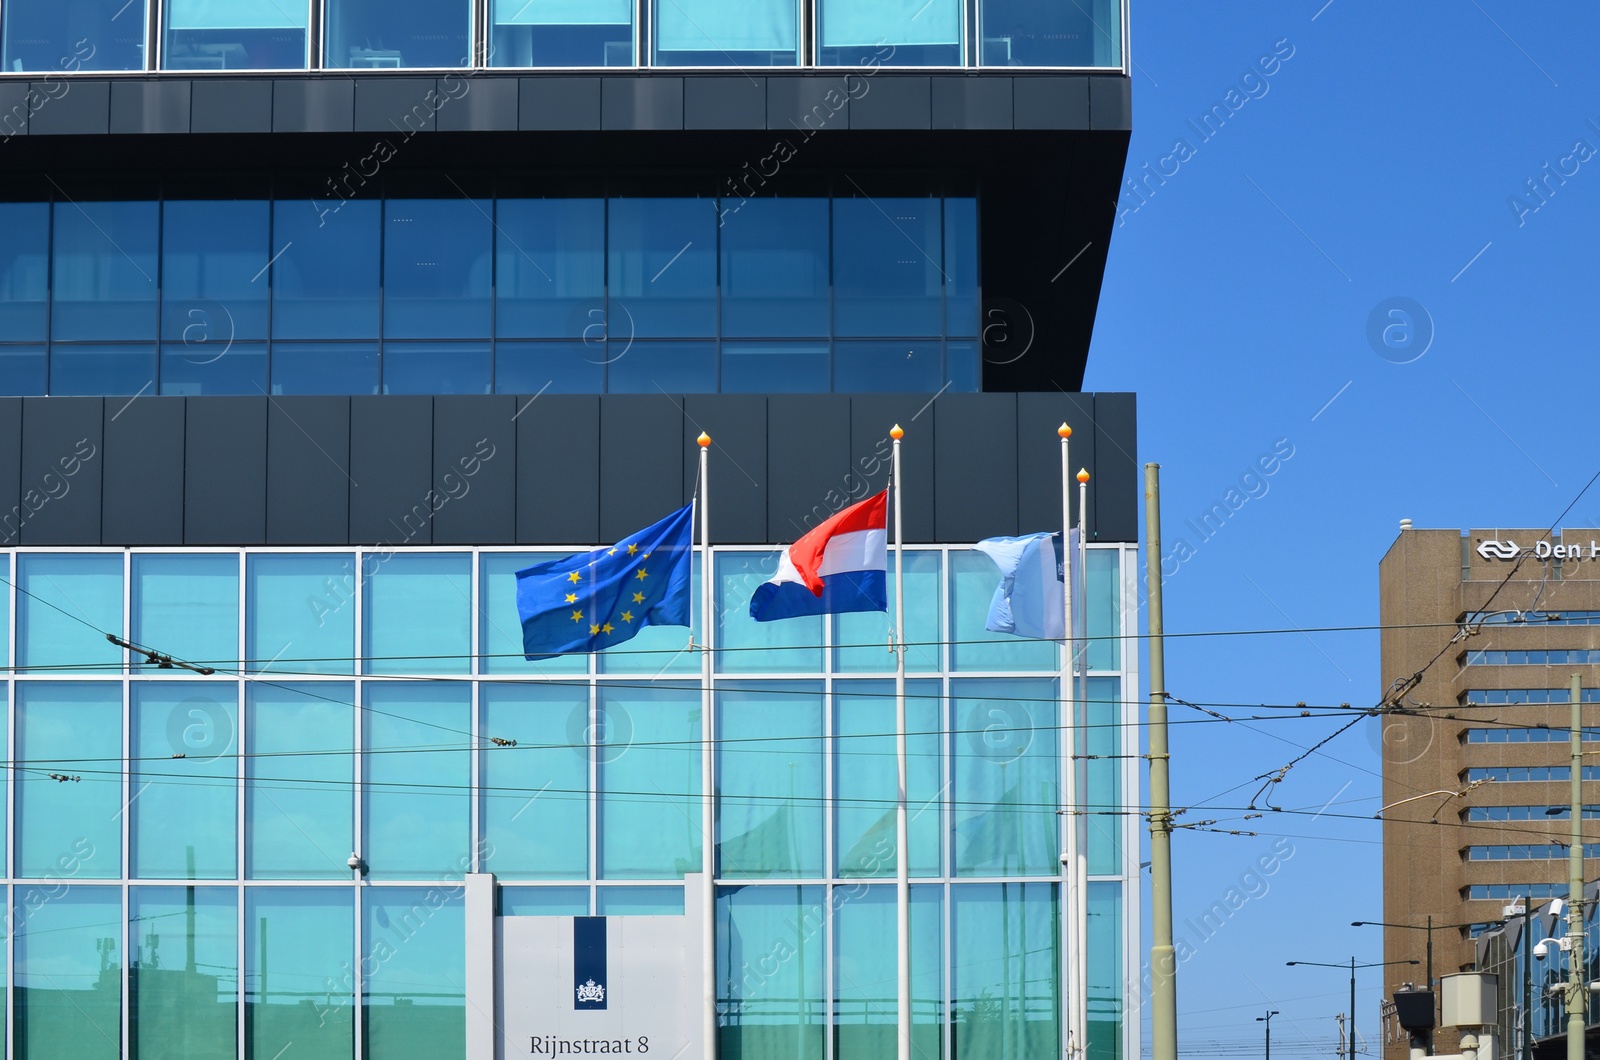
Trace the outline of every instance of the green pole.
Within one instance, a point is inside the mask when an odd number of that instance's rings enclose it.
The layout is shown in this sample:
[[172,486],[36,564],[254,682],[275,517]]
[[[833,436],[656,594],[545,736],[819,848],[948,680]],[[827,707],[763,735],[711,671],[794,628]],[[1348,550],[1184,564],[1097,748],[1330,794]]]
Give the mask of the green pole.
[[1571,844],[1569,851],[1570,891],[1568,909],[1570,949],[1569,958],[1569,978],[1567,996],[1567,1060],[1584,1060],[1586,990],[1583,978],[1584,967],[1583,956],[1584,929],[1583,904],[1584,871],[1582,833],[1583,808],[1582,787],[1582,743],[1581,676],[1575,672],[1571,678],[1570,700],[1571,714],[1570,746]]
[[1176,965],[1172,920],[1171,847],[1172,821],[1170,803],[1168,737],[1164,661],[1159,476],[1159,464],[1145,464],[1147,606],[1150,696],[1147,719],[1150,769],[1150,800],[1149,821],[1152,887],[1152,944],[1151,948],[1153,1060],[1177,1060]]
[[1351,961],[1349,1023],[1347,1041],[1347,1054],[1348,1060],[1355,1060],[1356,1021],[1355,1017],[1356,995],[1356,963],[1353,955]]

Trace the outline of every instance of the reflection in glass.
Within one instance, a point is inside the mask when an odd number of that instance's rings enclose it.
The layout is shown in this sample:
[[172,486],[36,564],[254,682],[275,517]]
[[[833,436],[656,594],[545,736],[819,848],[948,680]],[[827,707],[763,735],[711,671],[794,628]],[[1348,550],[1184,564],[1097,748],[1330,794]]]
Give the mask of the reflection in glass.
[[[823,1056],[825,1011],[823,999],[827,901],[825,889],[819,886],[767,886],[718,887],[716,908],[718,1006],[728,1014],[718,1032],[719,1055],[798,1060]],[[773,953],[784,954],[787,959],[773,959]]]
[[[49,294],[49,250],[50,204],[43,202],[8,203],[0,203],[0,335],[7,341],[44,341],[47,337],[47,317]],[[15,134],[6,124],[8,115],[0,114],[0,138]]]
[[590,914],[590,892],[588,886],[556,887],[527,887],[510,885],[497,888],[499,906],[497,913],[503,916],[585,916]]
[[480,597],[479,608],[480,672],[539,675],[562,674],[587,674],[589,667],[588,656],[576,653],[530,662],[523,657],[522,630],[516,618],[516,571],[542,562],[562,558],[570,552],[526,553],[485,552],[480,554]]
[[377,674],[464,674],[471,670],[471,556],[466,553],[388,554],[366,556],[363,649],[365,672]]
[[[906,633],[906,668],[908,672],[935,672],[941,669],[942,646],[941,568],[939,551],[904,550]],[[895,654],[886,649],[890,642],[890,612],[845,612],[834,617],[835,669],[847,672],[870,673],[892,673],[896,668]],[[895,560],[890,555],[887,576],[887,600],[895,600]]]
[[1089,1056],[1096,1059],[1117,1060],[1122,1056],[1122,1024],[1123,1006],[1122,985],[1123,918],[1122,883],[1113,881],[1098,881],[1087,884],[1087,915]]
[[495,392],[503,394],[561,394],[565,393],[596,394],[604,392],[606,346],[605,342],[521,342],[501,340],[495,344]]
[[[144,41],[147,18],[146,2],[134,0],[6,0],[3,16],[3,42],[0,46],[0,69],[7,73],[34,72],[57,74],[91,71],[142,70],[145,66]],[[54,82],[58,94],[63,88],[62,82]]]
[[698,688],[657,685],[646,687],[600,687],[598,703],[608,721],[605,730],[597,732],[596,752],[599,768],[598,822],[602,879],[681,879],[686,872],[701,872],[701,825],[699,795],[701,789],[700,714],[701,697]]
[[1122,62],[1122,6],[1115,0],[1085,0],[1081,3],[1061,3],[1054,0],[982,0],[980,6],[981,34],[981,64],[987,66],[1080,67],[1119,67]]
[[491,390],[491,356],[489,342],[422,343],[406,342],[386,342],[383,349],[382,364],[382,392],[386,394],[488,394]]
[[259,879],[349,879],[346,859],[353,846],[353,812],[349,786],[354,783],[354,722],[353,689],[349,683],[287,684],[251,682],[247,687],[246,718],[246,810],[245,827],[247,876]]
[[269,70],[306,68],[308,5],[302,0],[166,0],[166,35],[162,61],[163,70]]
[[188,682],[135,683],[131,690],[133,767],[129,781],[139,796],[133,801],[130,837],[131,871],[134,876],[149,879],[216,879],[236,877],[237,689],[229,685]]
[[0,396],[24,396],[43,395],[47,393],[47,364],[46,347],[42,345],[0,345]]
[[[897,869],[896,833],[897,783],[894,682],[885,680],[837,681],[834,696],[835,874],[840,877],[892,877]],[[907,698],[909,828],[912,876],[938,875],[940,863],[942,766],[940,757],[942,704],[937,681],[908,681]]]
[[159,203],[149,201],[85,201],[54,211],[52,336],[54,340],[154,340],[156,332],[156,310],[159,293],[157,252]]
[[487,683],[482,686],[483,733],[519,741],[516,748],[485,747],[481,753],[482,829],[484,843],[495,852],[486,867],[502,879],[586,879],[588,875],[589,822],[588,817],[589,757],[586,735],[598,729],[590,723],[590,697],[588,683]]
[[377,343],[323,343],[275,342],[272,347],[271,395],[325,394],[340,395],[375,394],[379,392],[380,357]]
[[462,683],[368,683],[364,692],[365,791],[364,808],[365,859],[371,879],[435,879],[470,868],[468,827],[470,818],[470,686]]
[[989,604],[999,580],[999,571],[995,563],[982,553],[972,549],[960,549],[949,552],[950,579],[949,586],[952,622],[951,669],[965,671],[1015,671],[1060,672],[1060,652],[1056,642],[1029,639],[989,631],[985,628]]
[[[780,554],[775,552],[730,552],[715,556],[717,578],[715,607],[721,623],[717,644],[716,663],[721,672],[737,673],[818,672],[823,668],[823,616],[806,616],[778,621],[758,622],[749,616],[750,597],[754,589],[774,575]],[[818,516],[818,522],[834,513],[828,512]]]
[[255,673],[276,669],[289,672],[352,673],[355,644],[355,571],[353,554],[345,553],[249,554],[246,565],[246,666]]
[[633,65],[632,0],[493,0],[491,11],[493,45],[489,64],[499,67],[619,67]]
[[791,0],[652,0],[655,25],[655,64],[666,66],[796,66],[799,6]]
[[1054,883],[962,884],[951,888],[953,991],[952,998],[956,1060],[1023,1060],[1030,1057],[1059,1055],[1059,979],[1060,941],[1057,887]]
[[353,892],[352,888],[247,888],[244,933],[245,1056],[270,1059],[285,1054],[317,1060],[349,1060],[353,1050],[354,930]]
[[232,340],[263,339],[267,338],[268,289],[259,278],[269,259],[269,204],[266,200],[222,201],[167,200],[163,208],[162,277],[162,339],[192,347],[196,361],[220,356]]
[[329,68],[382,69],[407,68],[453,68],[466,66],[470,60],[469,41],[471,22],[471,0],[327,0],[325,66]]
[[[717,331],[717,204],[715,199],[654,199],[622,198],[610,200],[608,233],[609,337],[614,344],[631,336],[681,338],[714,336]],[[624,318],[630,322],[624,332]]]
[[895,393],[938,392],[944,377],[942,345],[939,341],[901,340],[872,342],[836,342],[834,346],[834,392],[839,393]]
[[129,1015],[130,1059],[234,1055],[237,1047],[237,890],[217,887],[137,887],[130,889],[128,934],[130,1011]]
[[154,390],[156,361],[154,346],[138,344],[92,345],[71,345],[57,343],[52,346],[50,361],[51,395],[136,395]]
[[961,62],[962,0],[819,0],[820,63],[826,66],[886,65],[907,66],[959,66]]
[[[603,344],[608,332],[605,302],[606,205],[603,199],[499,199],[496,205],[496,333],[501,337],[582,339],[589,344]],[[619,319],[620,339],[631,334],[624,319]]]
[[14,890],[15,958],[16,1057],[26,1060],[57,1060],[64,1057],[86,1060],[116,1060],[121,1054],[122,897],[117,887],[70,886],[54,883],[47,886],[19,886]]
[[942,247],[940,202],[939,198],[835,198],[833,206],[835,309],[835,334],[843,336],[938,336],[942,330]]
[[269,364],[267,343],[235,341],[229,344],[211,343],[200,345],[164,344],[161,351],[161,393],[165,395],[190,396],[225,395],[260,395],[268,393]]
[[944,200],[944,268],[946,276],[945,303],[945,332],[947,336],[978,337],[980,324],[979,237],[976,199],[969,197],[951,197]]
[[161,652],[181,660],[218,667],[235,666],[238,654],[239,562],[237,554],[162,554],[142,553],[131,556],[131,611],[133,643],[160,646]]
[[[897,947],[889,941],[897,939],[897,894],[892,886],[857,887],[834,891],[835,988],[835,1060],[874,1060],[895,1051],[897,1024]],[[942,889],[936,886],[914,886],[910,889],[913,1056],[930,1060],[943,1056]]]
[[399,1060],[450,1060],[465,1057],[465,920],[463,892],[454,888],[366,888],[363,893],[363,1026],[367,1056]]
[[[122,557],[116,554],[94,553],[32,554],[17,557],[17,663],[35,670],[66,672],[86,666],[117,667],[122,661],[122,650],[109,643],[101,631],[122,632]],[[93,455],[92,447],[77,455],[86,460]],[[60,483],[70,489],[69,479],[62,479]],[[53,482],[41,483],[49,491]]]
[[1116,759],[1120,751],[1122,729],[1121,680],[1114,677],[1093,677],[1088,680],[1082,738],[1086,746],[1079,751],[1092,757],[1079,766],[1086,771],[1087,803],[1097,811],[1088,817],[1088,872],[1099,875],[1114,875],[1120,872],[1122,863],[1123,818],[1118,814],[1122,807],[1122,771]]
[[953,844],[954,874],[964,876],[1039,876],[1059,873],[1060,831],[1055,811],[1058,801],[1057,681],[1039,678],[953,680]]
[[[121,809],[123,802],[119,772],[105,767],[122,759],[122,696],[118,683],[38,682],[15,685],[17,756],[31,763],[29,769],[16,774],[16,874],[23,877],[62,879],[115,879],[121,876]],[[80,781],[58,782],[50,774],[84,778]]]
[[719,878],[816,877],[823,876],[823,730],[821,686],[815,682],[774,682],[718,692],[718,778],[717,822]]
[[624,347],[615,342],[608,345],[608,392],[641,394],[712,393],[717,391],[717,353],[715,341],[708,340],[700,342],[635,342]]
[[721,201],[721,284],[722,334],[735,337],[772,338],[826,337],[829,332],[829,200],[820,198],[753,198]]
[[724,342],[721,347],[721,376],[719,393],[824,393],[829,391],[830,361],[829,344],[825,340],[814,342]]
[[683,915],[685,903],[684,889],[680,887],[616,887],[597,888],[597,916],[652,916]]
[[487,200],[455,199],[388,199],[384,245],[384,334],[386,338],[470,338],[489,337],[491,316],[493,203]]
[[273,338],[339,339],[379,337],[379,202],[372,200],[343,198],[350,193],[341,187],[339,196],[323,200],[280,202],[275,209],[272,245],[278,256],[270,271],[273,294]]

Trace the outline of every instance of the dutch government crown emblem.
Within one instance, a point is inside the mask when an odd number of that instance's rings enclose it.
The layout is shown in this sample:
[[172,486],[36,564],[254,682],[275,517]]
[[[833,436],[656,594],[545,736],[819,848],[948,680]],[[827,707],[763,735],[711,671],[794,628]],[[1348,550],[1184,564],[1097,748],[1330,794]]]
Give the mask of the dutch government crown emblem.
[[605,1000],[605,986],[597,984],[592,978],[576,987],[576,999],[578,1003],[599,1003]]

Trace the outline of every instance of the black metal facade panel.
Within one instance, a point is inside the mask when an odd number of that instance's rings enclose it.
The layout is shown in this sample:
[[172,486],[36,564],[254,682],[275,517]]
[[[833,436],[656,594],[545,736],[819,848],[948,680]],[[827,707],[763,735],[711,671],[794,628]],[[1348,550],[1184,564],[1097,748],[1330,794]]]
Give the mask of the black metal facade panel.
[[1085,130],[1091,128],[1090,87],[1091,78],[1087,76],[1058,77],[1054,76],[1020,76],[1014,80],[1014,127],[1018,129]]
[[0,144],[14,136],[27,136],[31,110],[37,105],[33,100],[30,86],[27,82],[8,81],[0,83]]
[[523,130],[554,131],[598,131],[601,127],[601,80],[597,77],[570,76],[564,77],[530,77],[520,78],[520,99],[518,127]]
[[998,534],[1016,534],[1018,523],[1017,407],[1015,394],[947,394],[939,399],[933,453],[935,472],[935,539],[944,542],[967,542]]
[[1143,477],[1136,450],[1137,426],[1135,395],[1126,392],[1095,395],[1096,462],[1091,466],[1095,478],[1091,483],[1091,518],[1096,540],[1115,541],[1137,541],[1138,523],[1143,501]]
[[793,541],[850,503],[843,486],[851,469],[850,400],[842,395],[773,395],[768,397],[768,442],[767,464],[769,480],[767,532],[770,543],[785,544]]
[[434,397],[433,456],[433,544],[510,544],[516,542],[516,495],[517,476],[516,413],[520,402],[513,396],[453,396]]
[[682,77],[608,77],[601,77],[601,129],[608,130],[672,131],[684,129],[684,87]]
[[283,396],[270,399],[267,417],[267,493],[266,536],[269,544],[343,544],[349,540],[350,462],[350,398],[343,396]]
[[439,131],[509,131],[518,129],[519,80],[503,77],[491,78],[464,75],[455,79],[441,79],[439,108],[436,117],[436,126]]
[[192,83],[190,126],[193,133],[269,133],[273,127],[273,82],[266,80],[223,79],[198,79]]
[[350,399],[350,439],[349,526],[351,543],[398,545],[426,545],[432,543],[432,516],[429,494],[433,477],[433,400],[426,396],[357,396]]
[[902,448],[902,506],[907,541],[934,541],[935,519],[935,465],[932,458],[939,404],[946,398],[927,394],[875,395],[856,395],[851,398],[851,465],[840,487],[855,501],[884,488],[889,483],[892,449],[891,429],[898,424],[905,433]]
[[112,81],[111,87],[109,131],[114,134],[138,134],[142,133],[181,134],[190,132],[192,81],[151,80]]
[[930,129],[932,123],[931,78],[924,76],[900,75],[891,77],[861,77],[859,82],[846,78],[847,92],[852,94],[851,111],[851,127],[855,129]]
[[834,131],[850,128],[851,90],[859,95],[866,80],[861,75],[791,75],[787,76],[769,76],[767,80],[767,128],[792,133],[814,133],[824,129]]
[[655,395],[609,395],[601,402],[599,413],[599,522],[601,542],[615,541],[657,520],[685,503],[684,469],[680,441],[684,427],[681,396]]
[[106,399],[95,397],[23,398],[21,454],[19,484],[23,521],[20,528],[21,545],[92,545],[100,543],[104,460],[102,424]]
[[[1070,472],[1075,475],[1080,467],[1098,475],[1096,444],[1096,394],[1017,394],[1017,418],[1018,474],[1021,487],[1018,502],[1019,534],[1058,529],[1061,522],[1061,470],[1059,426],[1064,422],[1073,430],[1069,443]],[[1076,486],[1069,488],[1072,521],[1078,519]],[[1132,444],[1130,438],[1121,444]],[[1098,481],[1091,485],[1097,491]]]
[[355,82],[347,77],[325,79],[295,78],[278,78],[273,83],[273,132],[349,132],[353,130]]
[[600,542],[600,396],[594,395],[517,396],[517,475],[516,492],[518,544],[595,543]]
[[1092,78],[1090,85],[1090,128],[1097,130],[1131,131],[1132,114],[1131,81],[1126,78]]
[[15,397],[0,398],[0,548],[19,544],[22,525],[28,513],[21,505],[20,491],[22,420],[22,399]]
[[726,394],[722,395],[691,395],[684,399],[683,445],[684,451],[684,504],[692,498],[698,471],[699,449],[696,439],[703,429],[713,440],[709,456],[713,536],[748,542],[766,541],[768,494],[767,456],[769,443],[766,397],[759,395]]
[[186,400],[184,519],[184,543],[195,545],[257,545],[266,543],[266,521],[267,399],[250,397],[216,397]]
[[434,78],[361,77],[355,80],[353,128],[357,131],[377,131],[407,135],[435,129],[439,98],[438,83]]
[[110,82],[101,80],[60,79],[31,83],[34,110],[29,123],[29,135],[59,135],[106,134],[109,130],[110,98]]
[[932,129],[1010,129],[1013,125],[1013,78],[998,76],[934,76],[932,80]]
[[184,540],[184,463],[185,403],[181,397],[144,397],[127,404],[121,398],[105,402],[101,540],[131,545],[162,545]]
[[692,76],[684,78],[683,112],[683,128],[692,130],[757,129],[765,126],[767,78],[728,74],[728,76]]

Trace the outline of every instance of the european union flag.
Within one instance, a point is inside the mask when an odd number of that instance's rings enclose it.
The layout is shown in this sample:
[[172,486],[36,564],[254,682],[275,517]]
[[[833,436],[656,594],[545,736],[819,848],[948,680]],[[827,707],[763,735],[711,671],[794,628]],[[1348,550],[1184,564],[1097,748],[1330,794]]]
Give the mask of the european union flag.
[[575,652],[592,652],[630,640],[646,625],[690,625],[690,587],[693,541],[693,507],[687,506],[610,547],[535,565],[517,572],[517,600],[526,657],[530,660]]

